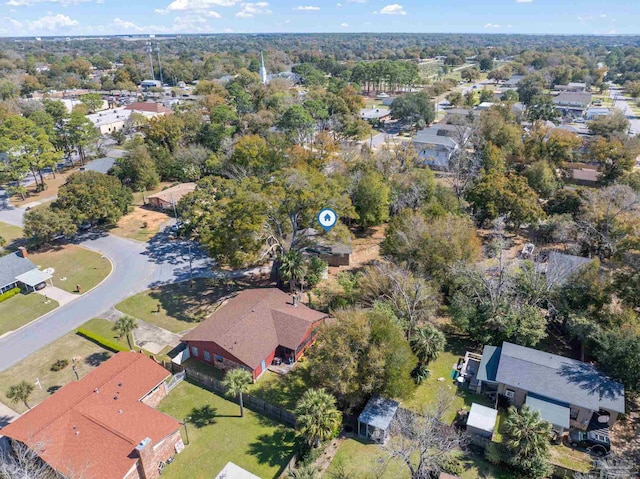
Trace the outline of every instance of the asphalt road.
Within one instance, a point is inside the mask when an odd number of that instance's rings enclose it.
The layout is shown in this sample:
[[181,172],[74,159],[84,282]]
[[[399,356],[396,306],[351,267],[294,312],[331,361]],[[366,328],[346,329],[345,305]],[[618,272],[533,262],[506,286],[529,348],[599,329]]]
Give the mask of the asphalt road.
[[[76,300],[57,309],[20,330],[0,339],[0,371],[5,369],[20,361],[33,352],[52,342],[131,295],[152,286],[182,281],[189,278],[189,247],[186,241],[172,241],[162,233],[149,243],[141,243],[110,235],[92,232],[78,239],[77,243],[103,254],[113,262],[113,270],[110,276],[100,285]],[[212,276],[212,262],[192,244],[192,269],[194,277]],[[0,221],[6,221],[6,212],[0,212]]]
[[630,129],[634,131],[636,136],[640,134],[640,118],[636,117],[630,107],[626,98],[622,94],[622,90],[618,88],[611,88],[609,91],[610,98],[614,99],[614,103],[615,107],[621,110],[625,115],[629,121],[630,125]]

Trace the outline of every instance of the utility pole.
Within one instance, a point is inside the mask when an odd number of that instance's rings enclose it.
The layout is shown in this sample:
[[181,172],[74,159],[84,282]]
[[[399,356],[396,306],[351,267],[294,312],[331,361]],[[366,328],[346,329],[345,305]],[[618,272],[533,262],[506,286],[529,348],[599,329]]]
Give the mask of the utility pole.
[[149,54],[151,73],[151,79],[155,81],[155,76],[153,66],[153,57],[152,55],[153,51],[153,47],[151,41],[147,41],[146,43],[147,51]]
[[156,44],[157,61],[159,70],[159,75],[161,84],[163,84],[163,80],[162,69],[160,61],[160,56],[159,49],[160,45],[158,41]]

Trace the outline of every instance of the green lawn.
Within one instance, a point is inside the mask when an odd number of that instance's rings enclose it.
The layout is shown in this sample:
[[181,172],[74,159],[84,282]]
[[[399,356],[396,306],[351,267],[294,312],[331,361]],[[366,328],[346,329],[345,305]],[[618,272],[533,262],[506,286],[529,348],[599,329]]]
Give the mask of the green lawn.
[[408,468],[396,460],[389,461],[388,457],[381,447],[375,444],[371,444],[354,439],[345,439],[341,444],[324,477],[330,479],[332,475],[342,471],[346,472],[346,477],[350,477],[362,479],[410,479],[410,474]]
[[[12,385],[24,380],[35,385],[36,379],[39,379],[42,389],[36,386],[28,402],[33,407],[61,387],[76,379],[72,366],[72,358],[76,357],[76,365],[80,378],[110,357],[112,353],[89,341],[73,333],[69,333],[61,338],[33,353],[26,358],[10,368],[0,373],[0,401],[20,413],[27,411],[23,403],[13,404],[6,397],[6,390]],[[51,371],[51,367],[58,359],[65,359],[70,362],[68,366],[57,372]]]
[[46,305],[44,296],[34,293],[28,294],[18,294],[11,298],[0,303],[0,336],[10,331],[16,330],[20,327],[25,325],[60,306],[56,301],[49,299]]
[[23,232],[21,228],[6,223],[0,222],[0,237],[6,240],[7,246],[17,239],[22,238]]
[[437,403],[437,399],[440,394],[450,394],[453,398],[447,416],[448,421],[453,422],[456,412],[463,407],[470,408],[473,402],[491,406],[490,402],[485,396],[472,393],[467,389],[458,387],[449,376],[459,357],[464,356],[466,349],[473,347],[468,343],[460,339],[450,337],[444,352],[439,355],[438,359],[431,363],[429,367],[431,373],[429,378],[420,385],[411,399],[402,402],[402,406],[412,409],[418,409],[429,408]]
[[460,479],[518,479],[518,477],[512,473],[501,469],[485,460],[484,458],[475,454],[462,457],[462,461],[465,468],[464,472],[460,475]]
[[[128,298],[116,305],[117,309],[126,314],[176,333],[182,332],[193,328],[214,311],[221,297],[226,295],[227,291],[211,280],[203,279],[196,279],[191,289],[188,282],[177,283],[147,290]],[[156,312],[159,304],[161,312]]]
[[304,362],[298,364],[295,369],[283,376],[269,371],[265,372],[256,383],[252,385],[249,392],[253,395],[273,404],[278,405],[290,411],[295,409],[296,403],[308,387],[309,382],[306,366],[308,363]]
[[104,338],[112,341],[127,349],[129,348],[126,338],[119,339],[117,333],[112,329],[114,324],[113,322],[100,318],[95,318],[80,326],[80,328],[90,331]]
[[180,420],[191,417],[187,424],[190,443],[163,472],[166,479],[178,478],[209,479],[216,476],[229,460],[243,468],[264,479],[277,478],[291,458],[294,446],[295,431],[246,409],[244,418],[239,418],[239,406],[191,383],[184,381],[161,402],[158,409]]
[[584,472],[588,472],[592,466],[592,461],[589,454],[560,444],[553,444],[551,448],[552,463],[575,471]]
[[111,271],[111,263],[99,253],[74,245],[65,245],[64,247],[30,254],[29,258],[42,269],[54,268],[53,285],[71,293],[77,292],[75,286],[80,285],[83,293],[98,285]]

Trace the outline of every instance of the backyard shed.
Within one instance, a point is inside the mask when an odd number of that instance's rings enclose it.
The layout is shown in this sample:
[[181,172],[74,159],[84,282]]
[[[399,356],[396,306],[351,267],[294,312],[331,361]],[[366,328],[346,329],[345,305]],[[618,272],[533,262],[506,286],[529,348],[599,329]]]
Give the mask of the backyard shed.
[[498,410],[475,403],[473,403],[467,419],[467,423],[466,428],[469,433],[478,435],[491,440],[496,424]]
[[384,443],[388,436],[388,430],[391,422],[394,418],[399,405],[397,401],[386,399],[376,395],[371,398],[358,418],[358,435],[366,438],[375,440]]

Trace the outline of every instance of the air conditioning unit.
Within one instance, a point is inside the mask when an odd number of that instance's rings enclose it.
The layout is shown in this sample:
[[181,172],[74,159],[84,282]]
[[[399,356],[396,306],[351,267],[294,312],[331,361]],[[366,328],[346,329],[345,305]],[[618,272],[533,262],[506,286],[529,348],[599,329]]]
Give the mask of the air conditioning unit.
[[515,394],[515,392],[507,389],[505,392],[505,395],[506,397],[511,399],[514,398]]

